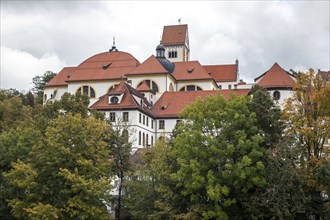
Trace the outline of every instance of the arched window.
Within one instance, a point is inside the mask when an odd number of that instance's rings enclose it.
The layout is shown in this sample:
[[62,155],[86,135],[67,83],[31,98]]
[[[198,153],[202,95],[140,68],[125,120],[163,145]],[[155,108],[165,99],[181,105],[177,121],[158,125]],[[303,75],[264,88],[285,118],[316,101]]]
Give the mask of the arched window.
[[153,136],[151,136],[151,146],[153,146]]
[[197,91],[202,90],[201,87],[194,85],[188,85],[183,87],[179,90],[182,91]]
[[169,91],[172,92],[174,91],[174,88],[172,83],[170,83],[169,87]]
[[275,91],[274,90],[273,95],[274,100],[279,100],[281,95],[280,96],[280,92],[279,91]]
[[85,94],[89,96],[91,98],[95,98],[96,94],[95,96],[95,92],[93,88],[89,86],[84,86],[80,87],[77,91],[76,94],[80,93],[81,94]]
[[148,145],[149,139],[148,141],[149,137],[148,139],[148,134],[146,134],[146,146],[148,146]]
[[139,145],[141,145],[141,131],[139,131]]
[[155,93],[159,91],[158,86],[154,81],[150,80],[145,80],[141,82],[140,82],[137,87],[138,87],[145,81],[146,83],[153,92],[155,92]]
[[44,102],[48,101],[47,100],[47,94],[44,94]]

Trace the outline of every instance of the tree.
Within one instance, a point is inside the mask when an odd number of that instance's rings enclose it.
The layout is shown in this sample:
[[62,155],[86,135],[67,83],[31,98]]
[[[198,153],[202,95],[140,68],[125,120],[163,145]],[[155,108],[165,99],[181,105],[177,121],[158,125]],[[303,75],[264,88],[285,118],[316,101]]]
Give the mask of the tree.
[[176,173],[171,174],[171,178],[176,182],[177,187],[182,187],[181,196],[188,198],[186,208],[185,218],[196,219],[244,219],[253,217],[254,209],[251,205],[251,199],[256,189],[264,185],[265,181],[264,175],[265,169],[263,162],[265,155],[265,150],[260,146],[263,140],[259,130],[255,125],[256,117],[248,108],[248,97],[233,97],[228,102],[221,96],[210,96],[204,101],[200,100],[188,107],[183,111],[182,116],[185,122],[178,128],[178,134],[174,141],[173,155],[178,162],[179,168]]
[[111,152],[111,157],[112,163],[111,170],[114,175],[118,178],[118,195],[116,203],[115,213],[116,215],[116,219],[120,219],[121,215],[122,207],[122,194],[125,178],[127,178],[128,174],[131,170],[130,158],[131,154],[131,147],[132,143],[129,140],[129,130],[127,125],[123,124],[122,126],[114,126],[113,134],[109,137],[108,142]]
[[330,84],[312,69],[311,69],[306,73],[298,73],[297,80],[294,90],[293,97],[288,100],[285,107],[284,115],[289,129],[287,129],[288,135],[292,135],[296,137],[296,144],[300,149],[300,153],[301,157],[299,166],[301,174],[305,182],[306,186],[305,192],[310,194],[311,199],[308,206],[307,215],[315,215],[315,219],[319,219],[324,211],[322,194],[320,193],[326,189],[317,183],[317,172],[321,167],[326,166],[330,163],[329,158],[329,148],[325,147],[330,136],[330,114],[327,100],[330,100]]
[[264,147],[270,149],[273,147],[281,140],[284,128],[283,123],[281,119],[281,111],[279,107],[274,102],[274,101],[269,94],[266,89],[257,85],[254,85],[251,91],[252,98],[249,104],[249,109],[256,114],[256,121],[255,125],[263,132],[264,138],[264,144],[263,142]]
[[110,127],[103,122],[92,117],[83,118],[80,114],[73,115],[69,114],[59,116],[50,122],[45,132],[45,138],[37,138],[30,151],[27,158],[23,158],[18,160],[12,164],[12,168],[3,175],[10,185],[14,188],[16,193],[9,197],[9,204],[12,210],[13,215],[17,218],[32,219],[75,219],[79,218],[88,219],[94,218],[101,219],[107,219],[109,218],[105,203],[109,201],[110,181],[109,171],[111,163],[109,160],[110,153],[106,141],[111,131]]
[[37,95],[36,99],[36,103],[40,104],[44,103],[42,102],[43,98],[43,93],[44,87],[51,79],[57,75],[58,74],[51,71],[47,71],[41,76],[37,76],[32,79],[33,85],[32,91]]

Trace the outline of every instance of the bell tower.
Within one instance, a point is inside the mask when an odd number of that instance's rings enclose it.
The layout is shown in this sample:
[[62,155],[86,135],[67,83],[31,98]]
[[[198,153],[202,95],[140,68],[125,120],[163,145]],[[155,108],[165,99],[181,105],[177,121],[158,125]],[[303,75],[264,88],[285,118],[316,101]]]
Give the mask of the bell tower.
[[[180,24],[178,25],[164,26],[163,31],[161,42],[163,46],[164,44],[165,50],[165,58],[173,62],[184,61],[189,61],[190,59],[190,51],[189,42],[188,25],[186,24]],[[180,22],[178,23],[181,23],[181,19]]]

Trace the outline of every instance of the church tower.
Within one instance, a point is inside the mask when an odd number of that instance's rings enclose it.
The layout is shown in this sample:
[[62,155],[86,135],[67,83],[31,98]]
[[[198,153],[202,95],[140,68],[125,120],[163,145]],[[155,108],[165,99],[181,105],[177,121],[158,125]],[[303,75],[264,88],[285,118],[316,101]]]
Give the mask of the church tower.
[[173,62],[184,61],[189,61],[190,51],[189,43],[188,26],[187,24],[180,24],[178,25],[164,26],[161,43],[164,45],[165,49],[165,58]]

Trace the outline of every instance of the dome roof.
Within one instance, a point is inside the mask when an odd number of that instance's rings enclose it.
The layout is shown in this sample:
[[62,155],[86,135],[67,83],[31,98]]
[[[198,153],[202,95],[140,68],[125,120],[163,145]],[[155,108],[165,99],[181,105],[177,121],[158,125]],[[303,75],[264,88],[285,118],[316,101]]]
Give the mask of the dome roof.
[[113,51],[109,52],[104,52],[93,56],[87,59],[78,65],[74,73],[70,77],[68,81],[96,80],[115,79],[126,78],[126,74],[131,71],[135,68],[140,65],[139,61],[134,57],[130,54],[125,52],[119,51]]
[[156,48],[156,50],[165,50],[165,49],[164,45],[160,43]]
[[175,68],[175,64],[168,60],[164,57],[156,57],[157,59],[166,70],[171,74],[172,74]]

